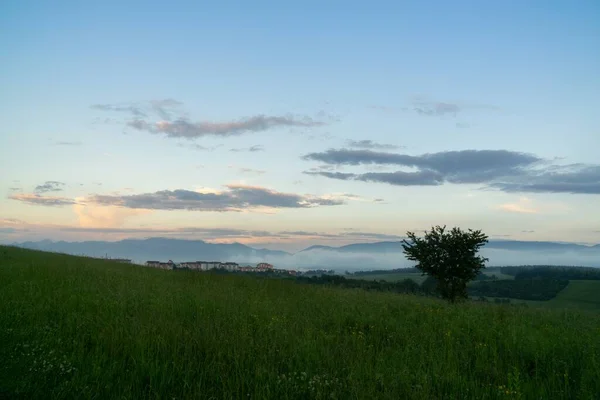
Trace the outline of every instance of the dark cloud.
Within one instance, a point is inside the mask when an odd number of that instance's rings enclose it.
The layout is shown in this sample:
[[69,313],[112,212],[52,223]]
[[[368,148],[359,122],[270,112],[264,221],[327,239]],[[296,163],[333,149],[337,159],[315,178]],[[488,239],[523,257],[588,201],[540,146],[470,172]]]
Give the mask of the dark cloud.
[[377,149],[381,150],[386,149],[390,150],[403,148],[400,146],[389,144],[384,144],[375,142],[371,140],[347,140],[348,147],[374,150]]
[[152,193],[119,196],[109,195],[95,195],[88,198],[87,202],[103,205],[111,205],[137,209],[208,211],[231,212],[263,207],[278,208],[307,208],[319,206],[336,205],[344,204],[344,200],[277,192],[266,188],[242,185],[228,185],[227,190],[214,193],[201,193],[182,189],[174,190],[165,190]]
[[35,187],[34,192],[39,193],[55,192],[62,191],[65,184],[63,182],[53,181],[47,181],[43,184],[39,185]]
[[443,184],[443,176],[433,171],[429,171],[407,172],[399,171],[387,173],[383,172],[373,172],[360,174],[336,172],[304,172],[310,175],[318,175],[333,179],[344,180],[353,180],[367,182],[375,182],[386,183],[399,186],[434,186]]
[[600,194],[600,165],[583,164],[555,165],[534,155],[506,150],[467,150],[432,153],[415,156],[404,154],[371,151],[369,150],[331,149],[324,152],[307,154],[302,159],[323,162],[330,165],[395,165],[417,170],[409,171],[354,173],[331,172],[322,170],[310,170],[304,173],[311,175],[318,175],[334,179],[379,182],[402,186],[419,185],[440,185],[444,183],[463,184],[483,184],[488,187],[507,192],[569,193],[590,194]]
[[491,186],[506,192],[562,193],[583,194],[600,194],[600,165],[591,165],[573,164],[571,165],[550,167],[542,171],[536,171],[527,175],[525,179],[517,180],[513,179],[502,182],[496,182],[491,184]]
[[30,194],[22,193],[9,196],[9,199],[14,200],[20,201],[26,203],[35,205],[50,206],[60,206],[76,204],[76,201],[72,199],[63,197],[41,196],[38,194]]
[[318,171],[314,172],[312,171],[308,171],[304,174],[311,175],[317,175],[322,176],[333,179],[344,180],[352,180],[356,178],[357,174],[351,173],[334,172],[322,171]]
[[[531,166],[542,160],[532,155],[504,150],[474,150],[452,151],[426,154],[418,156],[383,152],[376,152],[368,150],[331,149],[325,152],[305,154],[304,159],[339,165],[366,165],[370,164],[387,165],[396,165],[413,168],[417,168],[421,171],[407,175],[400,172],[363,174],[365,180],[382,179],[402,180],[406,179],[410,180],[422,178],[431,183],[440,179],[453,183],[481,183],[497,177],[520,174],[523,167]],[[352,179],[349,175],[345,179]]]
[[426,171],[408,172],[398,171],[389,173],[381,172],[371,172],[358,175],[353,179],[366,182],[379,182],[402,186],[415,186],[419,185],[426,186],[434,186],[443,184],[444,180],[443,176],[439,172],[424,170]]
[[260,152],[265,151],[264,147],[260,145],[255,145],[245,148],[232,148],[228,151],[233,152]]

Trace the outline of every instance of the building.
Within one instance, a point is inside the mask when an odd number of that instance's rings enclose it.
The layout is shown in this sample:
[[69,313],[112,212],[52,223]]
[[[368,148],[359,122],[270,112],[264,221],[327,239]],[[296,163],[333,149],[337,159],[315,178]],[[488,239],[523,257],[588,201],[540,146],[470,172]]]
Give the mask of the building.
[[160,263],[161,265],[160,261],[148,261],[144,264],[148,267],[159,267]]
[[159,263],[159,264],[158,268],[163,269],[170,270],[174,269],[175,265],[175,263],[171,260],[167,261],[169,262],[163,263],[164,262]]
[[179,268],[184,268],[194,270],[201,270],[201,263],[197,261],[193,261],[195,262],[183,262],[179,264]]
[[110,261],[122,263],[130,263],[133,261],[130,259],[124,259],[119,258],[115,259],[110,259]]
[[220,268],[224,269],[228,271],[236,271],[239,269],[239,265],[237,263],[231,262],[220,263]]
[[169,270],[174,269],[175,265],[175,263],[171,260],[167,261],[169,262],[163,263],[165,262],[155,261],[147,261],[145,265],[149,267],[157,268],[161,269],[165,269]]
[[220,262],[212,261],[197,261],[195,262],[200,264],[200,270],[205,271],[207,271],[213,269],[217,269],[221,267],[221,263]]
[[256,270],[259,271],[264,272],[268,272],[273,271],[274,268],[273,265],[272,265],[268,263],[258,263],[257,266]]

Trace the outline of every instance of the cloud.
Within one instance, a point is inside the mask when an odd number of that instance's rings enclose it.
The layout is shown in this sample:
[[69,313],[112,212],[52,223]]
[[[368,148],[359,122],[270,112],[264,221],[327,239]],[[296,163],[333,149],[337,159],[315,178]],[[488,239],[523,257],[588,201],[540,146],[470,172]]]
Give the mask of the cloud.
[[518,202],[514,203],[508,203],[498,206],[499,209],[505,211],[517,213],[537,213],[540,211],[533,206],[531,199],[524,197],[518,200]]
[[504,150],[473,150],[451,151],[425,154],[417,156],[384,152],[376,152],[368,150],[331,149],[321,153],[311,153],[304,156],[303,160],[311,160],[338,165],[395,165],[419,169],[415,172],[405,172],[401,171],[386,173],[349,174],[340,175],[335,179],[354,179],[366,181],[378,181],[402,185],[404,181],[411,186],[421,181],[426,185],[441,184],[445,181],[452,183],[481,183],[497,177],[522,174],[522,168],[532,166],[542,160],[532,155]]
[[525,179],[517,180],[509,180],[493,183],[491,186],[506,192],[556,193],[587,194],[600,194],[600,165],[571,164],[573,165],[553,166],[544,170],[531,172]]
[[390,150],[402,148],[402,146],[400,146],[389,144],[384,144],[375,142],[371,140],[347,140],[346,142],[348,146],[353,148],[370,149],[372,150],[377,149],[386,149]]
[[20,191],[23,189],[19,187],[10,187],[9,190],[12,191]]
[[78,221],[81,227],[96,228],[113,228],[122,226],[129,217],[152,213],[149,210],[131,209],[114,206],[98,206],[94,204],[87,204],[84,197],[76,198],[77,203],[73,205],[73,212],[77,215]]
[[9,199],[15,200],[34,205],[51,206],[60,206],[76,204],[76,201],[72,199],[64,197],[41,196],[38,194],[30,194],[22,193],[9,196]]
[[531,154],[506,150],[472,150],[450,151],[424,154],[415,156],[411,155],[367,150],[337,149],[330,149],[324,152],[307,154],[301,158],[305,160],[314,161],[336,166],[383,165],[393,165],[413,169],[408,171],[357,173],[343,173],[312,169],[304,173],[311,175],[318,175],[334,179],[380,182],[403,186],[418,185],[441,185],[445,183],[460,184],[482,184],[486,187],[512,193],[555,193],[600,194],[600,165],[588,164],[578,164],[560,165],[552,164],[557,160],[546,160]]
[[223,136],[223,137],[240,135],[245,133],[265,131],[279,127],[316,127],[324,125],[326,123],[314,120],[309,117],[298,118],[290,116],[272,116],[258,115],[245,118],[235,121],[213,122],[206,121],[200,122],[193,122],[183,119],[178,119],[174,121],[160,121],[155,123],[151,123],[139,119],[128,122],[126,125],[137,130],[145,131],[156,134],[162,134],[172,138],[181,138],[192,139],[207,136]]
[[98,104],[96,104],[91,106],[92,109],[104,111],[118,112],[123,113],[127,113],[137,117],[145,117],[148,115],[144,112],[140,106],[131,104],[127,105]]
[[191,139],[207,136],[219,136],[223,137],[239,135],[246,133],[266,131],[274,128],[287,127],[302,127],[306,128],[323,126],[328,123],[305,116],[284,115],[280,116],[256,115],[229,121],[190,121],[186,113],[181,111],[182,102],[172,99],[164,99],[141,103],[111,104],[96,104],[91,106],[92,109],[108,112],[126,113],[131,118],[124,123],[126,127],[155,134],[162,134],[168,137]]
[[535,233],[535,231],[533,230],[522,230],[521,233]]
[[441,116],[447,114],[452,114],[456,116],[457,113],[461,111],[461,107],[458,104],[442,102],[435,101],[431,101],[419,98],[413,101],[413,110],[418,113],[422,115],[431,116]]
[[245,148],[232,148],[228,151],[233,152],[260,152],[265,151],[264,147],[261,145],[255,145]]
[[0,226],[5,225],[21,225],[26,223],[22,220],[13,218],[1,218],[0,221]]
[[226,190],[205,193],[181,189],[173,190],[164,190],[152,193],[119,196],[113,195],[96,195],[86,198],[86,202],[98,205],[107,205],[136,209],[175,210],[234,212],[264,208],[307,208],[319,206],[340,205],[345,203],[340,199],[332,199],[315,196],[284,193],[261,187],[236,184],[226,185]]
[[183,103],[173,99],[167,98],[169,99],[155,100],[150,101],[151,108],[158,116],[164,120],[171,120],[174,116],[178,108],[183,105]]
[[[149,226],[139,227],[121,227],[121,221],[109,221],[110,219],[101,218],[97,221],[95,217],[90,223],[84,223],[79,226],[32,224],[22,221],[16,223],[11,220],[0,219],[0,228],[8,232],[22,232],[45,233],[45,237],[57,237],[56,232],[73,233],[80,239],[81,235],[90,234],[111,235],[111,237],[155,237],[159,236],[197,238],[213,242],[240,241],[246,243],[256,242],[256,239],[262,239],[275,240],[281,243],[293,243],[294,241],[315,240],[331,242],[350,243],[389,240],[401,240],[402,236],[387,233],[351,231],[346,230],[341,232],[326,232],[295,230],[273,231],[231,228],[227,227],[199,227],[195,226],[173,227]],[[121,210],[125,211],[140,211],[138,210]]]
[[63,182],[53,181],[47,181],[43,184],[35,186],[34,192],[39,193],[55,192],[62,191],[65,184]]
[[264,170],[260,170],[249,168],[239,168],[238,171],[239,173],[246,174],[251,174],[262,175],[266,173],[266,171]]
[[[459,113],[468,109],[474,109],[499,110],[499,107],[487,104],[460,104],[452,102],[445,102],[424,98],[426,97],[417,96],[412,101],[412,110],[421,115],[428,116],[443,116],[449,114],[456,116]],[[464,124],[459,123],[455,126],[465,128]]]

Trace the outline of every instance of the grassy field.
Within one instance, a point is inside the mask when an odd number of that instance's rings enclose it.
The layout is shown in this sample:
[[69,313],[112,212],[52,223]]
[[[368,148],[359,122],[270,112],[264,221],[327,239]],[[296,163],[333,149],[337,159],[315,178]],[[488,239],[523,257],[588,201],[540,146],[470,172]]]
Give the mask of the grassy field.
[[555,298],[548,301],[536,301],[510,300],[516,304],[523,303],[532,306],[553,308],[562,309],[580,309],[596,311],[600,311],[600,281],[590,280],[572,280],[567,287],[560,292]]
[[164,271],[103,261],[0,247],[0,398],[155,399],[569,399],[599,399],[600,387],[600,314],[582,311],[562,311],[470,303],[454,306],[429,298],[295,284],[291,281],[183,271]]

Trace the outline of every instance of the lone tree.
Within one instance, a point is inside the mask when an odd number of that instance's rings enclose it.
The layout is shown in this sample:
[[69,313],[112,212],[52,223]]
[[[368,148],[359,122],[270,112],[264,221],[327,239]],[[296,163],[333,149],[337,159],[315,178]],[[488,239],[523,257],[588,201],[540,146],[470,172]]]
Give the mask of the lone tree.
[[425,232],[424,238],[419,238],[412,232],[407,232],[408,240],[402,240],[402,247],[408,260],[417,261],[417,268],[437,281],[437,289],[443,298],[453,303],[460,299],[467,299],[467,283],[475,278],[481,269],[485,268],[485,263],[488,259],[477,255],[479,249],[488,242],[488,237],[479,230],[475,231],[470,229],[466,232],[456,228],[446,232],[446,227],[435,226],[430,232]]

